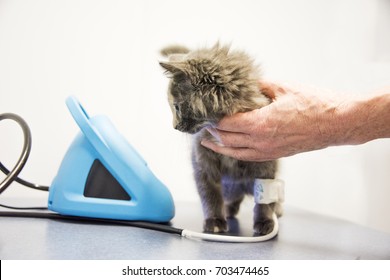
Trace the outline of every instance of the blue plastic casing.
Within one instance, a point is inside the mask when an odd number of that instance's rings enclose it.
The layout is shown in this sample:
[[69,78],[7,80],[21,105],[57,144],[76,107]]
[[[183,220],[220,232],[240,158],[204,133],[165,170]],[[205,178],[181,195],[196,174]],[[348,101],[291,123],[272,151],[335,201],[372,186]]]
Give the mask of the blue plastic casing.
[[[48,202],[48,209],[66,215],[127,220],[138,220],[156,222],[168,222],[174,217],[175,211],[173,200],[168,188],[158,180],[148,167],[146,162],[116,129],[106,116],[95,116],[90,118],[84,109],[75,97],[71,96],[67,98],[66,103],[74,119],[81,130],[69,148],[65,155],[58,172],[50,187]],[[100,161],[132,199],[123,200],[89,197],[84,196],[84,189],[92,164],[96,159]]]

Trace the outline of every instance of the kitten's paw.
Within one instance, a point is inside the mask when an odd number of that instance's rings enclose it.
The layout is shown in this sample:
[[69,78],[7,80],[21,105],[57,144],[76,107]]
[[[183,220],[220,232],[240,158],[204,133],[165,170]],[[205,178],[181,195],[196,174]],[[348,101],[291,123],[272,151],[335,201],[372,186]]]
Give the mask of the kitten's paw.
[[225,219],[221,218],[209,218],[204,221],[204,231],[207,232],[217,233],[222,232],[226,232],[228,227],[227,225],[227,221]]
[[264,235],[269,234],[274,228],[275,224],[273,220],[271,218],[270,220],[266,220],[255,222],[254,226],[254,230],[255,234]]

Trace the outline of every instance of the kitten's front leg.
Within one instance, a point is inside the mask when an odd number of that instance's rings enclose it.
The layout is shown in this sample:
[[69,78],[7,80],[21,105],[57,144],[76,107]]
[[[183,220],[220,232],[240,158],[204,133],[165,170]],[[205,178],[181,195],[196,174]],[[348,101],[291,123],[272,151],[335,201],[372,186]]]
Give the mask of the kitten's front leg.
[[206,129],[195,136],[192,154],[192,163],[194,172],[194,176],[198,192],[201,200],[204,216],[204,221],[203,228],[205,232],[226,232],[228,228],[226,218],[225,220],[224,203],[222,193],[221,174],[220,167],[219,156],[213,152],[205,148],[200,144],[200,140],[208,135],[210,137]]
[[208,174],[199,171],[196,177],[196,182],[202,205],[204,216],[204,223],[203,228],[205,232],[226,232],[228,227],[223,211],[223,206],[224,204],[221,191],[221,184],[219,180],[212,179]]

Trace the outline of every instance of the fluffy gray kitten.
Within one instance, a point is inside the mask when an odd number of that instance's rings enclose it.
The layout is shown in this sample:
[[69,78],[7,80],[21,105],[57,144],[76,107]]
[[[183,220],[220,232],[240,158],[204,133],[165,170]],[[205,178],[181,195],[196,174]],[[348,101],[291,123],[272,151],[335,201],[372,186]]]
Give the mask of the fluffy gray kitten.
[[[276,161],[260,162],[246,162],[218,154],[204,147],[200,143],[202,139],[208,139],[215,140],[205,127],[216,124],[225,116],[240,112],[250,111],[264,106],[272,102],[259,90],[259,82],[260,74],[257,67],[249,56],[243,52],[230,50],[230,47],[217,44],[213,47],[191,51],[184,47],[174,46],[163,49],[161,53],[170,59],[166,62],[159,62],[170,78],[168,94],[168,99],[173,115],[173,125],[175,129],[193,135],[192,161],[197,188],[201,199],[204,215],[204,232],[224,232],[228,230],[226,218],[232,218],[238,213],[240,204],[246,194],[253,195],[254,180],[258,178],[265,179],[274,179],[277,167]],[[275,210],[281,216],[281,207],[279,203],[270,204],[254,204],[254,230],[256,234],[264,235],[272,231],[274,224],[272,217]]]

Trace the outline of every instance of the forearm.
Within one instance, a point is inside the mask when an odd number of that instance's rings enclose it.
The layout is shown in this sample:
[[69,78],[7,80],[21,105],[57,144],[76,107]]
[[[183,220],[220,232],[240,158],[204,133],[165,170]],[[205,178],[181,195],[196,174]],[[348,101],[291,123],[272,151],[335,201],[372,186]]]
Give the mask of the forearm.
[[353,145],[362,144],[375,139],[382,138],[386,138],[390,137],[390,93],[384,94],[372,96],[357,100],[338,108],[335,119],[337,130],[338,137],[335,138],[336,142],[333,145],[346,145],[350,144]]

